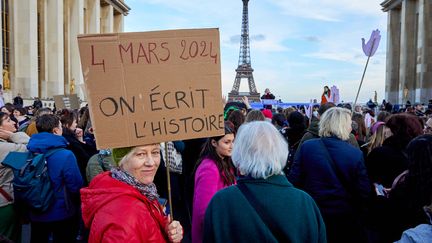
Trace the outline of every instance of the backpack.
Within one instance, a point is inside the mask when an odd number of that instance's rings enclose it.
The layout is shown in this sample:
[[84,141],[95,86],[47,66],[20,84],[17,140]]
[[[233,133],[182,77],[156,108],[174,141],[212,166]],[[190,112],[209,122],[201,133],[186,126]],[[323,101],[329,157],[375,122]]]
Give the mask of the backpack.
[[65,148],[57,148],[49,150],[45,153],[19,152],[11,152],[7,155],[2,164],[11,168],[14,175],[13,184],[15,200],[23,204],[33,210],[40,212],[46,211],[51,205],[55,197],[52,183],[49,177],[46,159],[51,155],[60,150]]

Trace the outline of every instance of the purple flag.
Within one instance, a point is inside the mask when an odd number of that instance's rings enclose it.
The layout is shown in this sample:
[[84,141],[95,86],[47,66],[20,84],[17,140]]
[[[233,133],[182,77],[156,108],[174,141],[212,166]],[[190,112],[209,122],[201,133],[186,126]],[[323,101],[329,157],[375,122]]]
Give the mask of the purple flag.
[[370,38],[366,44],[364,38],[362,38],[362,46],[364,54],[369,57],[373,56],[378,48],[380,41],[381,37],[380,32],[378,29],[373,31]]

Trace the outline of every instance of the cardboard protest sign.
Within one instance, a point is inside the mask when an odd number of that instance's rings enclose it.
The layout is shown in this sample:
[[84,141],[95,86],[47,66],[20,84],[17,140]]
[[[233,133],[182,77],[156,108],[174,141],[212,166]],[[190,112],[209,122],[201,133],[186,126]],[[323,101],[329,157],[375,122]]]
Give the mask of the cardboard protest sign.
[[78,37],[81,60],[91,117],[98,148],[111,148],[140,145],[169,141],[214,136],[223,134],[224,128],[223,108],[221,102],[221,75],[219,29],[195,29],[193,30],[180,30],[92,35],[82,35]]
[[54,96],[54,101],[57,109],[79,109],[80,107],[80,102],[78,97],[77,94],[74,94],[70,95],[58,95]]

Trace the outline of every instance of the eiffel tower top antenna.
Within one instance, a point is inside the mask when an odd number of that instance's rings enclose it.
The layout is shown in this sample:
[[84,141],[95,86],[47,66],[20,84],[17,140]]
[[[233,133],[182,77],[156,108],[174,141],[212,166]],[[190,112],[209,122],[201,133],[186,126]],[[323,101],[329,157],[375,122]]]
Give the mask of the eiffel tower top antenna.
[[[250,101],[260,102],[260,95],[257,91],[252,73],[254,71],[251,66],[250,48],[249,33],[248,7],[249,0],[242,0],[243,4],[242,25],[241,31],[240,46],[238,66],[236,70],[236,76],[234,82],[233,87],[231,91],[228,95],[228,100],[231,101],[236,100],[240,100],[242,96],[247,96]],[[249,92],[244,92],[246,93],[239,92],[240,84],[242,78],[248,79]]]

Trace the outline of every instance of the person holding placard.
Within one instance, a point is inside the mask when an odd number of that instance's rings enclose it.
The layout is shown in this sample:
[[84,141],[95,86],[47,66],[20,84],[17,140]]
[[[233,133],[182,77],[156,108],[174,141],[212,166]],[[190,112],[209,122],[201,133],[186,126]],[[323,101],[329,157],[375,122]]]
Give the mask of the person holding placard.
[[225,135],[209,138],[207,140],[201,153],[200,159],[196,166],[193,202],[192,227],[192,242],[202,243],[203,237],[203,233],[204,217],[207,206],[214,195],[220,190],[236,183],[235,170],[231,160],[231,153],[233,148],[234,132],[234,125],[230,122],[225,122]]
[[169,218],[164,213],[162,206],[158,203],[159,196],[157,192],[156,186],[153,181],[161,160],[159,144],[152,144],[148,145],[119,148],[113,149],[112,154],[113,160],[118,166],[95,177],[91,182],[89,187],[81,189],[82,211],[83,219],[86,227],[90,228],[89,242],[180,242],[183,237],[183,229],[178,221],[169,222]]

